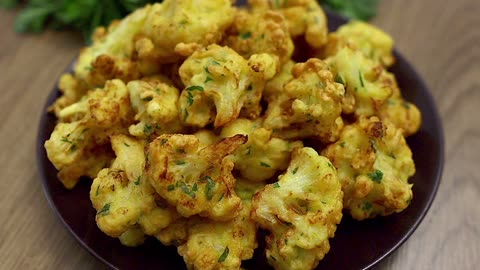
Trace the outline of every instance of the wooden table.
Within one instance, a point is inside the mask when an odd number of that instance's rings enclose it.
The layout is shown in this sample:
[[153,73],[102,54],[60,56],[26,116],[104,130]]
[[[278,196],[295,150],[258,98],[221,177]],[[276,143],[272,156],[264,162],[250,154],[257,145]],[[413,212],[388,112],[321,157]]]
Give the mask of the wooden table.
[[[480,133],[480,97],[480,0],[441,1],[435,0],[390,0],[382,2],[379,15],[373,22],[393,35],[398,49],[412,62],[429,86],[440,110],[446,137],[446,162],[441,185],[433,205],[425,219],[413,235],[400,249],[381,264],[377,269],[458,269],[480,269]],[[0,216],[3,220],[0,229],[0,269],[102,269],[107,268],[85,251],[67,231],[49,207],[42,191],[36,168],[34,147],[38,122],[46,98],[56,79],[70,62],[83,43],[80,36],[70,33],[47,32],[41,35],[18,35],[12,32],[15,13],[1,10],[0,15],[0,106],[1,110],[0,119],[1,134],[0,147],[0,162],[2,177],[0,184]]]

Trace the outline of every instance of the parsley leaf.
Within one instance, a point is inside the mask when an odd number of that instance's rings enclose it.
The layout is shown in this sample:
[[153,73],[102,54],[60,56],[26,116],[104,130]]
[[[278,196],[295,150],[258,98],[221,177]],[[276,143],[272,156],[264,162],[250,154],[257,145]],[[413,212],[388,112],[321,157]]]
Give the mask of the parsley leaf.
[[219,261],[220,263],[225,261],[229,254],[229,250],[228,245],[218,259],[218,263]]
[[336,11],[340,14],[346,17],[353,19],[364,20],[368,20],[375,16],[377,12],[378,7],[380,0],[323,0],[322,2],[326,7]]
[[376,170],[372,173],[369,173],[368,175],[372,180],[373,181],[377,183],[381,183],[381,181],[383,178],[383,172],[377,169],[374,169]]
[[111,203],[106,203],[108,204],[105,204],[101,210],[96,214],[98,215],[105,216],[109,214],[110,207]]

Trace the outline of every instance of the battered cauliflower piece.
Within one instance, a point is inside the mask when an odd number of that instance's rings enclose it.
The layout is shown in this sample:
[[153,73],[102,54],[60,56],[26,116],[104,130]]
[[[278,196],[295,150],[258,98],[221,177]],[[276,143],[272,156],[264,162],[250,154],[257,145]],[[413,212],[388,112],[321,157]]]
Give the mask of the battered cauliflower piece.
[[130,134],[136,137],[152,139],[157,137],[162,134],[171,133],[179,133],[182,129],[179,120],[179,116],[177,106],[179,95],[179,91],[168,82],[160,78],[156,79],[152,78],[147,81],[132,81],[128,83],[127,87],[132,105],[132,107],[136,114],[134,119],[139,122],[129,127]]
[[265,83],[275,75],[277,63],[274,57],[267,54],[253,54],[248,61],[230,48],[211,45],[198,51],[185,60],[179,70],[180,77],[186,87],[181,94],[179,101],[180,115],[184,124],[193,126],[202,127],[213,122],[215,127],[220,127],[237,118],[241,114],[253,118],[258,117],[261,111],[260,102]]
[[279,11],[285,18],[287,22],[289,31],[292,37],[304,36],[307,44],[313,48],[321,48],[327,41],[328,27],[327,18],[322,8],[316,0],[249,0],[249,3],[254,10],[274,9]]
[[202,129],[193,134],[194,135],[198,138],[202,147],[204,147],[215,143],[219,141],[220,139],[213,131],[206,129]]
[[199,139],[193,135],[162,135],[150,143],[148,150],[149,162],[147,169],[148,179],[158,194],[164,198],[168,203],[175,206],[179,214],[185,217],[189,217],[196,214],[216,220],[224,221],[232,219],[237,214],[237,210],[241,205],[241,201],[234,192],[235,179],[231,173],[234,165],[232,161],[225,157],[233,152],[247,140],[246,136],[240,135],[225,139],[215,144],[201,148]]
[[359,51],[346,47],[339,50],[337,54],[327,59],[326,62],[330,65],[335,76],[335,80],[345,85],[346,92],[354,97],[352,110],[344,113],[350,113],[354,110],[355,116],[369,116],[373,115],[378,107],[382,106],[393,93],[393,89],[396,85],[392,75],[385,70],[383,66],[367,58]]
[[236,11],[234,22],[227,32],[227,37],[224,41],[225,45],[231,48],[247,59],[255,54],[266,53],[277,56],[282,64],[290,59],[294,49],[293,42],[288,31],[287,24],[284,18],[280,13],[270,10],[255,12],[249,12],[246,10],[240,9]]
[[92,178],[96,177],[99,171],[104,168],[109,166],[114,156],[109,145],[96,145],[95,130],[90,128],[85,122],[76,121],[71,123],[58,123],[55,128],[50,137],[44,144],[48,158],[59,172],[57,173],[58,178],[67,189],[72,189],[83,175]]
[[322,57],[327,57],[335,55],[342,47],[349,47],[361,51],[364,57],[368,58],[387,67],[392,65],[394,63],[393,48],[394,43],[392,38],[385,32],[371,24],[359,21],[352,21],[341,26],[336,32],[329,35],[327,44],[322,50]]
[[138,9],[120,21],[112,23],[108,29],[99,28],[94,35],[94,41],[92,45],[83,49],[80,54],[74,69],[75,76],[86,83],[90,87],[102,87],[106,81],[116,78],[126,82],[139,78],[141,75],[137,65],[132,58],[135,52],[135,38],[142,30],[148,13],[152,7],[148,5],[143,8]]
[[[171,63],[177,61],[181,56],[186,56],[200,47],[219,42],[225,31],[233,21],[233,14],[234,10],[230,0],[213,0],[200,2],[192,0],[166,0],[159,4],[154,4],[146,19],[143,29],[145,36],[151,40],[150,48],[158,57],[162,63]],[[148,49],[141,48],[145,53],[148,53]],[[144,39],[142,42],[149,42]]]
[[239,147],[231,157],[235,165],[235,169],[239,172],[241,176],[249,180],[259,182],[264,181],[272,177],[278,172],[286,169],[290,160],[291,152],[294,148],[303,147],[303,143],[300,141],[293,142],[272,137],[272,131],[261,127],[260,121],[254,121],[246,119],[237,119],[230,123],[223,128],[220,137],[225,138],[240,134],[247,135],[248,139],[247,143]]
[[80,100],[86,93],[88,88],[86,84],[71,74],[63,74],[60,78],[58,84],[58,88],[62,95],[62,96],[55,100],[55,102],[49,107],[48,111],[53,111],[59,119],[59,112],[64,108]]
[[344,193],[344,206],[354,219],[361,220],[381,215],[383,216],[400,212],[408,206],[412,198],[412,185],[408,183],[408,178],[415,174],[415,167],[412,158],[412,152],[406,143],[401,131],[388,121],[381,121],[376,117],[366,118],[362,117],[352,125],[346,126],[338,141],[326,147],[322,153],[331,160],[337,169]]
[[294,65],[292,72],[294,78],[284,85],[284,90],[275,97],[272,97],[269,102],[264,123],[264,127],[274,130],[276,135],[286,138],[304,138],[311,137],[316,138],[326,143],[336,141],[343,126],[343,122],[340,115],[342,111],[341,101],[344,95],[345,90],[341,84],[334,82],[332,73],[328,69],[327,65],[321,60],[312,58],[305,63],[299,63]]
[[328,239],[333,237],[337,226],[342,218],[342,194],[341,185],[338,179],[336,170],[327,158],[320,156],[313,148],[294,149],[292,160],[285,174],[280,176],[278,182],[267,185],[254,195],[251,216],[262,228],[269,230],[271,234],[266,238],[267,245],[266,254],[269,264],[276,269],[313,269],[330,249]]
[[270,80],[266,83],[264,92],[263,93],[263,98],[268,101],[270,101],[274,99],[284,91],[284,87],[286,83],[293,79],[292,69],[295,64],[296,63],[290,60],[282,66],[280,71]]
[[97,211],[96,220],[98,226],[103,232],[112,237],[120,237],[121,242],[127,245],[136,245],[140,243],[140,233],[136,229],[141,229],[143,233],[153,235],[167,226],[170,222],[176,218],[176,214],[173,208],[158,202],[155,192],[146,179],[143,173],[145,166],[145,157],[144,148],[145,146],[143,142],[123,135],[112,136],[112,147],[117,157],[111,167],[100,171],[97,177],[93,181],[90,192],[90,198],[94,207]]

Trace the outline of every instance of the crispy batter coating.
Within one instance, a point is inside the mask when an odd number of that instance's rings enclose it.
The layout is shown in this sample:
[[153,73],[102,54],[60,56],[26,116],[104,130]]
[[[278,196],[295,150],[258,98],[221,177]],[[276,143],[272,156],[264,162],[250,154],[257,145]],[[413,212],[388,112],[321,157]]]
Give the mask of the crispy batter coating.
[[147,138],[152,139],[157,137],[162,134],[174,133],[178,133],[182,131],[182,127],[180,124],[177,103],[179,96],[179,92],[170,82],[165,80],[161,78],[149,78],[148,80],[132,81],[128,83],[127,87],[132,105],[132,107],[136,114],[134,119],[139,122],[129,127],[130,134],[139,138]]
[[392,94],[396,85],[394,78],[391,73],[387,72],[382,65],[365,57],[360,51],[346,47],[339,50],[337,54],[325,60],[330,65],[335,76],[335,80],[345,85],[346,91],[346,96],[350,95],[354,98],[348,100],[353,103],[343,108],[351,108],[344,113],[350,113],[354,112],[356,116],[370,116],[374,114],[377,108],[384,104]]
[[331,160],[337,169],[344,193],[344,206],[350,213],[354,219],[361,220],[379,215],[383,216],[404,210],[409,204],[412,197],[412,185],[408,183],[408,178],[415,174],[415,167],[412,158],[412,152],[406,143],[401,131],[387,120],[381,121],[376,117],[367,118],[361,117],[358,122],[345,127],[338,141],[326,147],[322,153]]
[[266,238],[267,244],[266,254],[269,264],[276,269],[313,269],[330,249],[328,239],[333,237],[337,226],[342,218],[342,195],[341,186],[335,169],[328,159],[318,155],[314,149],[310,148],[294,149],[292,160],[285,174],[279,177],[279,182],[267,185],[254,196],[251,217],[263,228],[269,230],[271,234]]
[[387,120],[393,123],[397,128],[401,129],[404,136],[409,136],[415,134],[419,129],[421,125],[421,113],[417,107],[412,103],[405,100],[401,97],[390,97],[386,103],[379,108],[377,112],[378,116],[383,120]]
[[282,15],[278,12],[271,10],[266,10],[255,12],[249,12],[243,9],[238,9],[235,14],[235,18],[232,26],[228,29],[226,38],[223,43],[237,52],[246,59],[250,58],[253,54],[266,53],[278,56],[279,60],[283,63],[289,60],[293,52],[293,42],[288,31],[287,23]]
[[95,87],[102,87],[107,80],[116,79],[120,79],[126,82],[139,78],[141,75],[139,68],[133,58],[135,51],[135,38],[142,30],[147,15],[152,7],[148,5],[143,8],[137,10],[129,15],[121,21],[112,23],[108,29],[103,28],[97,29],[94,37],[94,41],[92,45],[83,49],[80,54],[74,69],[75,76],[86,83],[90,88]]
[[294,78],[285,84],[283,92],[272,98],[269,103],[264,124],[266,128],[274,129],[276,134],[285,138],[301,138],[312,137],[328,143],[336,140],[343,126],[343,122],[340,115],[342,110],[341,101],[344,95],[344,90],[343,85],[334,82],[332,73],[328,69],[327,65],[321,60],[312,58],[305,63],[299,63],[294,65],[292,72]]
[[176,213],[173,207],[157,202],[155,192],[144,175],[145,161],[144,142],[122,135],[112,136],[112,147],[116,155],[116,159],[110,168],[101,170],[93,182],[90,191],[90,198],[94,207],[97,211],[96,219],[98,227],[105,233],[112,237],[121,237],[121,242],[131,245],[136,245],[141,243],[137,228],[141,229],[143,233],[152,235],[164,228],[176,217]]
[[235,165],[235,169],[239,171],[240,175],[249,180],[259,182],[264,181],[272,177],[278,172],[286,169],[290,160],[291,152],[294,148],[303,147],[302,141],[288,141],[272,137],[272,131],[261,127],[260,121],[254,121],[246,119],[237,119],[230,123],[223,128],[220,137],[225,138],[240,134],[247,135],[248,139],[247,143],[239,147],[232,156]]
[[71,74],[63,74],[60,78],[58,83],[58,87],[62,95],[62,96],[55,100],[55,102],[49,107],[48,111],[53,111],[58,119],[59,115],[59,112],[64,108],[78,101],[86,94],[88,86],[82,81],[77,78]]
[[213,122],[215,127],[220,127],[237,118],[242,110],[243,114],[254,118],[258,116],[261,110],[260,103],[261,97],[266,81],[274,76],[276,71],[276,63],[275,58],[267,54],[259,54],[253,55],[248,62],[241,56],[230,48],[213,45],[198,51],[185,60],[179,70],[182,81],[186,87],[181,94],[179,101],[180,114],[183,124],[201,127]]
[[292,37],[304,36],[307,43],[313,48],[321,48],[327,41],[328,27],[327,18],[323,10],[316,0],[249,0],[249,3],[254,10],[274,9],[279,11],[285,18],[287,22],[289,31]]
[[236,215],[236,210],[241,206],[241,202],[234,192],[235,179],[231,173],[233,166],[233,162],[225,157],[233,152],[247,140],[246,136],[240,135],[225,139],[215,144],[201,148],[199,139],[193,135],[161,135],[149,145],[148,153],[150,162],[147,171],[148,179],[159,195],[172,205],[176,206],[177,212],[186,218],[196,214],[216,220],[230,220]]
[[366,58],[368,58],[387,67],[392,65],[394,63],[393,48],[394,43],[392,38],[386,33],[373,25],[359,21],[352,21],[341,26],[336,32],[332,33],[328,36],[328,41],[324,48],[323,47],[319,57],[324,58],[335,55],[341,48],[348,47],[356,50],[360,50]]
[[290,60],[282,66],[280,71],[270,80],[266,83],[264,92],[263,93],[263,98],[269,102],[273,100],[284,91],[284,87],[286,83],[293,79],[292,69],[295,64],[296,63]]
[[[145,54],[156,54],[161,62],[166,63],[176,62],[180,57],[180,55],[187,56],[200,47],[219,42],[221,39],[225,30],[229,27],[233,20],[233,10],[230,0],[215,0],[198,2],[193,0],[166,0],[159,4],[154,4],[151,11],[148,15],[143,30],[147,38],[151,40],[147,48],[142,48]],[[141,42],[149,42],[145,40]]]

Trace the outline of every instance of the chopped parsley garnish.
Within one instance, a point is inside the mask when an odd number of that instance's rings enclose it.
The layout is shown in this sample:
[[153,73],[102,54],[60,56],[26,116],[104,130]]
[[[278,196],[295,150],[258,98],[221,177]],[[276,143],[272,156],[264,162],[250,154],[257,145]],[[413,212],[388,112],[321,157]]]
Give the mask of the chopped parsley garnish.
[[211,177],[207,176],[206,177],[207,182],[206,187],[206,196],[208,200],[210,200],[212,199],[214,195],[213,190],[216,184]]
[[225,261],[229,254],[229,250],[228,245],[218,259],[218,263],[219,261],[220,263]]
[[186,164],[186,162],[182,160],[179,160],[175,161],[175,164],[178,165],[182,165]]
[[183,192],[193,198],[197,197],[196,196],[195,191],[189,187],[186,183],[182,182],[181,184],[181,188]]
[[332,169],[334,169],[334,167],[331,162],[328,162],[327,165]]
[[268,163],[262,162],[260,162],[260,164],[263,168],[264,167],[270,168],[271,167]]
[[219,203],[223,198],[224,196],[224,192],[218,200]]
[[167,188],[168,191],[173,191],[175,189],[175,185],[171,184],[173,185],[168,185]]
[[210,72],[207,65],[206,67],[205,65],[204,69],[206,73],[210,74]]
[[341,146],[339,147],[343,147],[341,148],[345,147],[345,142],[341,142],[339,145]]
[[109,214],[110,207],[111,203],[106,203],[108,204],[105,204],[101,210],[96,214],[98,215],[105,216]]
[[185,113],[184,117],[184,121],[186,121],[187,117],[188,119],[189,114],[187,109],[184,109],[184,113]]
[[251,153],[251,146],[248,146],[247,148],[246,155],[250,155]]
[[131,146],[127,143],[125,143],[123,144],[127,147],[129,147]]
[[410,109],[410,104],[408,102],[404,101],[402,104],[403,107],[407,109]]
[[192,188],[193,193],[194,192],[198,191],[198,187],[197,183],[195,183]]
[[204,82],[205,83],[210,82],[208,81],[213,81],[213,79],[211,77],[207,76]]
[[293,169],[292,174],[296,174],[298,170],[298,167],[297,167]]
[[98,196],[99,194],[99,189],[100,185],[98,185],[96,191],[95,196]]
[[372,180],[373,181],[377,183],[381,183],[381,181],[383,178],[383,172],[377,169],[374,169],[376,170],[372,173],[369,173],[368,175]]
[[147,96],[149,97],[142,98],[142,101],[146,101],[147,102],[153,100],[153,97],[151,96]]
[[145,135],[149,136],[151,135],[153,131],[153,127],[150,125],[146,124],[145,126],[144,124],[144,128],[143,130]]
[[373,205],[369,202],[367,202],[369,201],[365,202],[362,208],[363,210],[368,211],[371,209],[372,209]]
[[195,85],[188,87],[184,90],[189,91],[198,91],[203,92],[204,90],[205,89],[201,86]]
[[364,85],[363,76],[361,72],[359,70],[359,79],[362,87],[364,87]]
[[166,139],[161,139],[161,145],[163,145],[169,140]]
[[61,141],[67,143],[73,144],[73,141],[72,141],[67,138],[69,136],[65,137],[62,137]]
[[187,92],[187,102],[190,107],[194,102],[193,95],[191,92]]
[[277,182],[273,184],[273,187],[276,188],[280,188],[280,186],[278,182]]
[[338,74],[337,74],[335,78],[335,82],[345,85],[343,78]]
[[138,176],[137,180],[133,183],[136,185],[139,185],[141,180],[141,176]]
[[251,37],[252,33],[250,32],[244,32],[246,33],[241,33],[240,36],[242,39],[249,39]]

